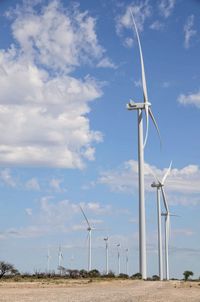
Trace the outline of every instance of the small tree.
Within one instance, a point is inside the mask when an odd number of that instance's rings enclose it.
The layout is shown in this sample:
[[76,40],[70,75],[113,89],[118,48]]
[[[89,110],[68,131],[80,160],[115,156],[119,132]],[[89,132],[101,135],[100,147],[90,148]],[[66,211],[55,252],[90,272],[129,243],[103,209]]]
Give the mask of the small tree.
[[1,279],[4,275],[8,274],[11,275],[14,275],[19,274],[18,270],[16,269],[15,268],[12,264],[2,261],[0,261],[0,277]]
[[191,271],[184,271],[183,276],[184,274],[184,280],[187,281],[191,275],[192,276],[193,276],[193,272]]
[[131,276],[133,277],[130,278],[137,279],[142,279],[142,277],[141,273],[137,273]]
[[94,278],[100,277],[101,276],[100,272],[96,269],[94,269],[88,272],[89,277]]

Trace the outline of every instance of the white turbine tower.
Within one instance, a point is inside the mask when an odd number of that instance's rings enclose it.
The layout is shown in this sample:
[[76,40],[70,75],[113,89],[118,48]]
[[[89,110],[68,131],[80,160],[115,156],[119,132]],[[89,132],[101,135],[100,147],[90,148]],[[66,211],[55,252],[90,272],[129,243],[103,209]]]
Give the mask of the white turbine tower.
[[[154,177],[156,182],[153,182],[151,186],[155,188],[157,188],[157,202],[158,222],[158,245],[159,265],[159,270],[160,280],[163,280],[163,269],[162,250],[162,241],[161,220],[161,216],[165,216],[165,268],[166,280],[169,280],[169,268],[168,251],[169,239],[170,219],[170,215],[169,208],[166,197],[164,189],[164,185],[167,178],[170,173],[172,164],[172,162],[171,162],[168,168],[161,181],[158,178],[154,173],[155,172],[151,171]],[[165,213],[161,214],[160,197],[160,189],[162,194],[165,209]]]
[[88,240],[89,238],[88,243],[88,271],[91,271],[92,257],[92,241],[91,243],[92,235],[92,230],[95,228],[92,228],[89,222],[89,221],[86,216],[84,212],[82,207],[80,205],[80,209],[88,226],[87,228],[88,234]]
[[125,250],[126,254],[126,273],[128,276],[129,272],[129,257],[128,252],[129,252],[128,248]]
[[120,261],[121,263],[120,258],[120,249],[121,245],[119,244],[117,244],[117,251],[118,265],[118,275],[120,275],[121,271],[121,264]]
[[106,250],[106,275],[108,275],[109,271],[108,255],[108,237],[104,238]]
[[[156,128],[159,135],[160,136],[158,127],[151,109],[151,104],[148,99],[146,81],[144,65],[142,50],[141,46],[140,39],[135,21],[132,12],[131,13],[132,19],[136,34],[139,47],[140,59],[141,67],[142,81],[143,97],[144,99],[142,103],[136,103],[131,100],[127,106],[127,110],[137,110],[138,116],[138,162],[139,184],[139,256],[140,272],[143,279],[147,279],[147,273],[146,252],[146,224],[145,211],[144,176],[144,149],[147,141],[149,124],[149,115],[152,120]],[[145,111],[146,117],[146,130],[145,139],[143,139],[143,111]]]

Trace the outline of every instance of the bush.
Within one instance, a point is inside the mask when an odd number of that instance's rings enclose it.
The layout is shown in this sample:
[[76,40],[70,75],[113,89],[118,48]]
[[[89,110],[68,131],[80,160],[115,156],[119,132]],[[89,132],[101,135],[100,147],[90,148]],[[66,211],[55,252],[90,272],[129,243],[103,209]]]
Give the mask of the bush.
[[121,273],[118,275],[118,278],[128,279],[129,277],[127,274]]
[[142,279],[142,277],[141,273],[137,273],[133,275],[130,277],[133,279]]
[[88,272],[85,270],[83,269],[79,271],[80,277],[84,278],[88,278]]
[[159,281],[160,279],[161,278],[157,275],[153,275],[152,278],[153,281]]
[[101,276],[100,272],[96,269],[92,269],[94,270],[89,271],[88,275],[90,276],[88,277],[95,278],[100,277]]

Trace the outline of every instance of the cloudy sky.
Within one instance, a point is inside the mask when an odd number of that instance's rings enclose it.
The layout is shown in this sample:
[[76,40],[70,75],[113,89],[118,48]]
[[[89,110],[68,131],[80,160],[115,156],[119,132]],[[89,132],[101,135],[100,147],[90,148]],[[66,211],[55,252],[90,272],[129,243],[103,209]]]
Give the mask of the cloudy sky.
[[87,238],[86,225],[79,208],[80,203],[93,226],[99,230],[93,231],[93,266],[103,271],[105,267],[105,252],[103,238],[108,235],[110,247],[110,269],[117,271],[117,244],[121,244],[122,272],[125,272],[125,249],[129,248],[130,273],[138,272],[138,204],[137,171],[137,122],[135,112],[127,112],[126,106],[130,99],[142,101],[139,54],[130,16],[130,7],[135,17],[142,43],[149,97],[160,131],[163,143],[162,150],[154,127],[150,125],[148,141],[145,150],[145,175],[148,263],[148,275],[157,274],[156,192],[150,186],[153,180],[150,169],[161,179],[172,159],[172,170],[165,187],[171,212],[179,216],[171,218],[170,259],[171,277],[181,277],[183,271],[189,269],[194,271],[197,278],[200,274],[200,241],[199,237],[200,223],[200,142],[199,138],[200,76],[198,61],[200,50],[200,1],[169,0],[101,1],[34,0],[1,0],[0,5],[0,209],[0,259],[12,262],[23,272],[47,269],[47,249],[51,250],[50,269],[56,269],[58,262],[58,247],[62,246],[63,265],[67,267],[87,268]]

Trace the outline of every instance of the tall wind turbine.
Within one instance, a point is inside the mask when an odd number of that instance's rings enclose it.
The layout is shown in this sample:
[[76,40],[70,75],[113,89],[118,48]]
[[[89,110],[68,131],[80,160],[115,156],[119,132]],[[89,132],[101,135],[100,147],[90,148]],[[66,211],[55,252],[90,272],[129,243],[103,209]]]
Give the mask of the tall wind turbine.
[[87,228],[88,234],[88,240],[89,238],[88,243],[88,271],[91,271],[92,255],[92,241],[91,243],[92,235],[91,237],[92,233],[92,228],[90,224],[88,219],[87,218],[85,212],[84,212],[82,207],[80,205],[80,209],[86,222],[88,226]]
[[120,249],[121,245],[119,244],[117,244],[117,251],[118,265],[118,275],[120,275],[121,271],[120,255]]
[[[144,149],[147,141],[149,124],[149,115],[152,120],[156,128],[159,135],[160,136],[158,127],[151,109],[151,104],[148,99],[145,73],[143,57],[140,39],[136,24],[133,16],[132,11],[130,11],[137,38],[139,48],[141,68],[142,79],[143,101],[142,103],[136,103],[131,100],[127,106],[127,110],[137,110],[138,118],[138,162],[139,184],[139,256],[140,272],[142,276],[142,280],[147,278],[146,248],[146,229],[145,206],[144,181]],[[145,139],[143,139],[143,111],[145,111],[146,117],[146,130]]]
[[108,237],[104,238],[106,249],[106,275],[108,275],[109,271],[108,256]]
[[[164,192],[164,189],[163,189],[166,179],[170,172],[171,168],[172,162],[171,162],[169,167],[163,177],[161,181],[158,178],[154,173],[155,172],[151,171],[156,181],[151,184],[151,187],[156,188],[157,192],[157,212],[158,232],[158,259],[159,275],[161,282],[163,279],[163,261],[162,242],[162,233],[161,216],[161,212],[160,195],[160,191],[161,191],[163,196]],[[164,206],[165,206],[166,212],[167,213],[169,212],[168,207],[168,205],[166,201],[166,198],[163,197]],[[169,237],[165,235],[165,238]],[[168,247],[168,244],[164,246]],[[166,244],[166,240],[165,243]]]

